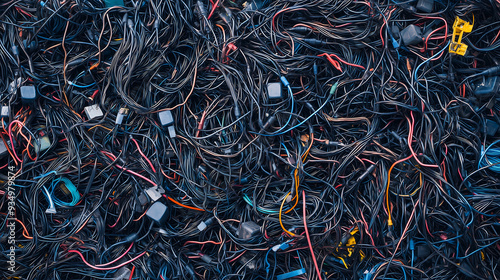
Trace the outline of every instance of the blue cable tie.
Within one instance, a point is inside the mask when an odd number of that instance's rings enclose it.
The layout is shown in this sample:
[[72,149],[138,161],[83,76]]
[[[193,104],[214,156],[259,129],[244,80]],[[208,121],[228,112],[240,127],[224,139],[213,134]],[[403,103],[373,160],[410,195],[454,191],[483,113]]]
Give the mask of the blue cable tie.
[[296,270],[286,273],[279,275],[277,275],[277,280],[282,280],[291,278],[299,276],[306,273],[306,269],[305,268],[301,268],[301,269]]

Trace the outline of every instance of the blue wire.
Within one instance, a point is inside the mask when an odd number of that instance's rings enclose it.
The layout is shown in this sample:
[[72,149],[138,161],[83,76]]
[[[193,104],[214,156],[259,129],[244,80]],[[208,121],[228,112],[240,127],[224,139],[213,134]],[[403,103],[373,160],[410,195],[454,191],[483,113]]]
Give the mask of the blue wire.
[[285,150],[288,156],[289,158],[290,156],[290,154],[287,148],[283,142],[281,143]]
[[[287,87],[289,95],[290,95],[291,101],[291,111],[289,117],[289,118],[284,126],[277,131],[275,132],[277,133],[284,129],[290,122],[292,118],[294,110],[294,105],[293,92],[289,84]],[[283,134],[287,132],[286,131],[282,133],[279,134]],[[273,135],[278,135],[274,133],[273,133]]]
[[38,176],[33,178],[34,179],[39,179],[47,176],[51,174],[57,175],[57,172],[55,171],[50,171],[50,172],[43,174],[42,174]]
[[482,147],[481,145],[481,156],[478,164],[478,168],[480,168],[485,167],[489,165],[493,165],[494,166],[490,166],[487,168],[497,173],[500,173],[500,165],[498,164],[500,161],[500,147],[496,148],[493,148],[494,145],[499,144],[500,140],[497,140],[489,145],[485,150],[483,145]]
[[492,245],[495,245],[498,241],[498,240],[494,242],[492,242],[492,243],[478,249],[470,253],[469,254],[462,257],[458,257],[457,255],[457,259],[465,259],[474,254]]
[[428,59],[423,62],[415,68],[415,81],[419,84],[423,86],[425,86],[418,82],[418,71],[422,65],[423,65],[428,62],[429,62],[434,58],[440,55],[443,51],[447,49],[450,43],[450,41],[449,41],[444,48],[443,48],[438,52],[432,56]]
[[87,88],[92,86],[96,84],[95,83],[94,81],[92,84],[81,86],[82,85],[78,85],[73,82],[69,82],[70,85],[78,88]]
[[[278,212],[279,211],[269,210],[265,209],[258,206],[257,205],[256,209],[261,212],[267,214],[277,214]],[[251,200],[246,193],[245,195],[244,193],[243,197],[244,201],[252,207],[253,207],[253,204]]]
[[[59,206],[74,206],[78,203],[80,199],[80,195],[76,187],[75,186],[69,179],[65,178],[59,178],[54,180],[53,180],[50,187],[51,189],[50,194],[54,203]],[[68,203],[61,200],[55,196],[54,197],[54,192],[57,185],[62,182],[63,183],[67,190],[71,193],[72,199],[72,201]]]
[[167,278],[167,273],[168,269],[167,266],[163,266],[160,271],[161,276],[166,280],[169,280],[168,276]]
[[266,274],[269,274],[270,264],[268,261],[268,256],[269,252],[273,249],[269,249],[267,253],[266,252],[265,261],[267,265],[266,268]]
[[[285,128],[288,123],[288,122],[281,128],[277,131],[272,134],[266,134],[254,133],[263,136],[276,136],[284,134],[302,125],[315,115],[328,103],[329,99],[327,99],[327,101],[321,105],[318,109],[309,116],[303,120],[303,121],[292,127],[281,132],[280,131]],[[330,96],[334,93],[338,85],[338,81],[332,87],[330,91]],[[292,104],[292,113],[293,111],[293,102]],[[291,94],[292,96],[292,100],[293,98],[293,94]],[[290,117],[292,116],[291,114]]]

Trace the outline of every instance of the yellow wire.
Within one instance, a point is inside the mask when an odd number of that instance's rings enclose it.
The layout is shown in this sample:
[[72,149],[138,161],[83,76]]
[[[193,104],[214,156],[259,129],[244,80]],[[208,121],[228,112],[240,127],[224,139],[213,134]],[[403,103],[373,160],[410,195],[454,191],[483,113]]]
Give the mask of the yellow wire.
[[291,199],[296,201],[292,208],[286,211],[285,214],[289,213],[291,211],[295,208],[298,203],[298,191],[299,181],[298,172],[298,168],[296,168],[294,173],[295,183],[295,196]]
[[[299,199],[298,194],[298,188],[300,183],[300,179],[298,175],[298,167],[299,165],[297,163],[297,167],[294,171],[295,192],[295,196],[291,199],[295,201],[295,202],[293,206],[288,210],[284,213],[286,214],[290,212],[295,208],[298,203]],[[311,139],[310,137],[311,142],[308,148],[302,157],[302,160],[304,163],[312,146],[312,144],[314,140],[314,134],[311,134]],[[281,210],[284,204],[284,202],[283,202],[280,209],[280,216],[281,214]],[[285,198],[288,197],[291,193],[289,192]],[[280,219],[280,224],[281,222],[281,217]],[[287,232],[286,229],[285,232]]]
[[96,125],[92,127],[89,129],[89,131],[97,127],[100,127],[109,131],[111,131],[113,130],[102,125]]
[[392,192],[392,193],[397,196],[404,197],[411,197],[415,195],[422,187],[423,183],[422,178],[422,174],[421,172],[419,176],[420,178],[420,184],[418,188],[413,191],[413,192],[408,195],[396,194],[398,193]]
[[294,171],[294,178],[295,188],[296,192],[295,190],[295,196],[291,199],[294,200],[298,198],[298,166]]
[[348,269],[348,267],[344,259],[340,257],[338,257],[343,263],[346,268]]
[[388,214],[388,226],[392,226],[393,224],[391,216],[391,212],[389,202],[389,195],[390,177],[391,172],[394,167],[398,162],[395,162],[390,168],[388,172],[388,176],[386,194],[386,202]]
[[299,200],[298,201],[298,197],[295,201],[295,202],[291,209],[287,210],[286,212],[285,210],[285,214],[287,214],[293,210],[296,206],[297,205]]
[[310,140],[310,144],[308,148],[302,157],[302,161],[305,162],[306,159],[311,148],[314,141],[314,135],[315,134],[311,133]]
[[284,226],[282,222],[282,218],[281,220],[282,214],[282,210],[285,202],[287,198],[291,193],[289,191],[283,200],[283,202],[281,204],[279,214],[279,221],[282,228],[285,232],[292,236],[295,236],[295,234],[287,230]]
[[392,170],[397,164],[405,161],[411,158],[414,155],[410,155],[409,157],[402,159],[399,160],[393,163],[388,172],[388,176],[386,190],[386,203],[388,215],[388,226],[392,226],[393,224],[391,215],[391,211],[389,203],[389,196],[390,176]]

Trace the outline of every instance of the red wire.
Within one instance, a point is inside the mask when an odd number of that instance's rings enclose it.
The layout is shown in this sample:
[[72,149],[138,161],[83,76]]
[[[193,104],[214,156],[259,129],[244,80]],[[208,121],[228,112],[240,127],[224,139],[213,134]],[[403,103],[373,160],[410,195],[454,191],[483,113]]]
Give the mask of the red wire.
[[[113,225],[109,225],[110,228],[114,228],[118,223],[121,217],[121,212],[118,218],[114,224]],[[115,200],[115,204],[118,204],[116,202]]]
[[375,244],[375,242],[372,235],[371,234],[368,229],[369,227],[364,217],[363,213],[361,209],[359,209],[360,211],[361,216],[363,224],[365,225],[364,228],[366,233],[367,233],[370,238],[372,242],[373,247],[378,253],[382,258],[385,258],[383,254],[380,252]]
[[210,19],[218,5],[220,1],[221,0],[217,0],[217,1],[213,6],[211,11],[207,18],[208,19]]
[[338,71],[343,72],[341,67],[338,61],[333,60],[329,54],[325,53],[319,55],[318,56],[318,57],[325,56],[326,56],[327,59]]
[[117,269],[130,263],[136,260],[146,254],[146,251],[143,252],[137,256],[131,259],[130,260],[113,267],[109,267],[105,268],[92,265],[86,261],[82,253],[76,250],[70,250],[67,252],[74,253],[75,253],[79,255],[84,263],[88,266],[94,269],[99,270],[105,271],[108,270],[112,270]]
[[114,263],[124,257],[131,249],[134,243],[132,242],[127,250],[121,255],[116,259],[112,261],[105,264],[101,264],[97,265],[96,266],[100,267],[110,265]]
[[[144,176],[133,171],[125,168],[117,164],[116,163],[116,167],[120,169],[124,170],[150,183],[154,186],[157,186],[157,184],[151,180],[145,177]],[[109,158],[113,160],[113,161],[116,160],[116,156],[115,156],[112,154],[105,151],[101,151]]]
[[383,38],[383,34],[382,34],[384,26],[386,25],[391,16],[393,11],[397,9],[395,7],[394,9],[390,11],[388,16],[386,20],[384,16],[383,19],[384,17],[384,22],[381,27],[380,30],[380,36],[382,43],[383,48],[385,46],[385,42]]
[[272,29],[275,30],[275,20],[278,15],[283,12],[288,11],[293,11],[304,10],[308,10],[305,8],[297,8],[295,9],[291,8],[287,8],[277,12],[273,17],[272,22]]
[[231,263],[235,261],[239,258],[245,253],[246,253],[246,250],[244,251],[239,255],[233,259],[227,262],[230,263]]
[[206,115],[206,110],[205,110],[202,115],[199,125],[198,124],[198,129],[196,133],[196,137],[198,137],[200,133],[201,129],[202,130]]
[[[435,33],[439,31],[445,27],[443,26],[434,30],[426,37],[424,50],[427,50],[428,46],[428,42],[431,36]],[[444,37],[438,37],[438,38],[442,38],[446,39],[446,37],[442,36]],[[433,38],[436,39],[437,39],[437,38]]]
[[15,7],[15,8],[18,12],[23,14],[29,17],[30,17],[34,16],[30,14],[18,7]]
[[95,90],[91,97],[91,100],[95,100],[94,99],[99,91],[98,89],[96,90]]
[[20,125],[20,130],[22,129],[21,125],[23,126],[25,125],[21,122],[17,120],[13,120],[9,125],[8,130],[10,141],[11,141],[12,151],[18,161],[22,163],[23,161],[18,157],[14,147],[14,142],[12,136],[12,125],[15,123],[19,123]]
[[[445,19],[441,17],[436,17],[424,16],[416,15],[422,18],[429,19],[438,19],[443,21],[445,25],[445,34],[444,38],[447,38],[448,32],[448,24]],[[443,43],[444,43],[447,41],[445,40]]]
[[148,163],[152,169],[154,173],[155,172],[156,174],[156,171],[152,163],[145,155],[140,148],[140,147],[137,141],[133,138],[130,139],[135,143],[137,148],[139,152]]
[[200,242],[198,241],[186,241],[184,244],[185,247],[188,244],[201,244],[199,245],[204,244],[202,245],[207,244],[212,244],[219,245],[223,242],[217,242],[209,240],[209,241]]
[[134,272],[135,272],[135,267],[134,265],[131,271],[131,273],[129,277],[129,280],[132,280]]
[[439,166],[437,165],[425,164],[420,161],[417,157],[416,153],[414,151],[411,144],[412,142],[413,133],[414,129],[414,120],[413,111],[410,112],[411,117],[411,121],[408,119],[407,118],[409,125],[408,143],[410,150],[413,156],[418,163],[422,166],[439,168]]
[[200,208],[189,206],[183,204],[164,194],[163,193],[163,197],[164,197],[172,202],[173,202],[173,203],[185,208],[198,211],[202,211],[204,212],[205,210]]
[[306,201],[305,192],[303,189],[302,193],[303,199],[303,219],[305,231],[309,247],[311,254],[315,267],[319,279],[322,280],[321,274],[317,263],[316,257],[315,257],[311,241],[307,226],[306,217]]
[[364,70],[367,69],[364,66],[360,65],[354,64],[347,62],[336,55],[334,54],[330,54],[328,55],[333,56],[343,63],[347,65],[360,68]]
[[491,43],[490,46],[494,44],[498,38],[500,34],[500,29],[499,31],[494,39]]

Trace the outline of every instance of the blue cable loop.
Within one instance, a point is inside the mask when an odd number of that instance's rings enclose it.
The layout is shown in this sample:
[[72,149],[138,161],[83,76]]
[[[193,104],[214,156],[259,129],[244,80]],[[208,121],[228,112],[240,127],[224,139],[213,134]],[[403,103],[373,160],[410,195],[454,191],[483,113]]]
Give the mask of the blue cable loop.
[[497,173],[500,173],[500,147],[493,147],[496,145],[500,142],[500,140],[497,140],[489,145],[486,149],[482,145],[481,148],[481,156],[479,160],[478,167],[479,168],[487,167],[489,169]]
[[[77,189],[73,183],[68,179],[64,177],[53,180],[50,187],[50,196],[51,196],[54,203],[59,206],[70,206],[68,207],[74,206],[78,203],[81,197]],[[61,200],[54,195],[55,188],[60,184],[58,183],[62,183],[66,189],[70,192],[72,197],[72,201],[70,202],[65,202]]]

